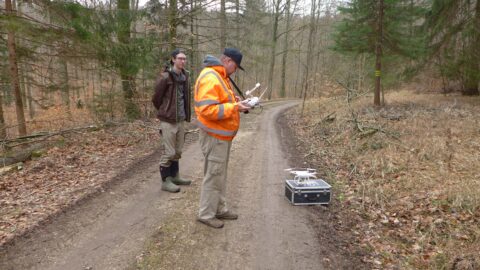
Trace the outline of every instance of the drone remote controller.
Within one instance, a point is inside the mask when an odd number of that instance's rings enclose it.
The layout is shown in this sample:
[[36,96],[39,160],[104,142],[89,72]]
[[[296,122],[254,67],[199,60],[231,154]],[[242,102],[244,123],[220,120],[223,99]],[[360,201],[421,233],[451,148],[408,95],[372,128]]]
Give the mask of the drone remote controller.
[[252,97],[250,98],[249,98],[245,100],[244,99],[244,103],[245,103],[249,106],[253,108],[254,107],[259,104],[259,100],[260,101],[258,97]]

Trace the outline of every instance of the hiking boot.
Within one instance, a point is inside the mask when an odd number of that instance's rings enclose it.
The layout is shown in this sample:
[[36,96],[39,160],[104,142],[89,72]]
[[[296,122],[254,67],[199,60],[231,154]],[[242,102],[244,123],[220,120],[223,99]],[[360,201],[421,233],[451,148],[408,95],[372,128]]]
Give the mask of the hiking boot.
[[205,219],[197,218],[197,222],[198,221],[208,226],[219,229],[220,227],[221,229],[224,225],[223,221],[220,220],[216,218]]
[[233,220],[239,219],[238,218],[238,214],[236,214],[230,211],[228,211],[222,214],[218,214],[214,216],[218,219]]
[[161,189],[168,192],[175,193],[180,191],[180,187],[173,183],[173,178],[171,177],[167,177],[165,181],[162,182],[162,184]]

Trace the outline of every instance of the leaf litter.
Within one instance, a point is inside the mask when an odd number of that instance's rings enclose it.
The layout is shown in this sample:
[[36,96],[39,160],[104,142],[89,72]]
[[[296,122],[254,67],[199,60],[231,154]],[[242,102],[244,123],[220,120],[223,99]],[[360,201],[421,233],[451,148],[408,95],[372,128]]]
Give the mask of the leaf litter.
[[53,215],[72,205],[86,196],[99,190],[102,191],[102,186],[137,160],[152,153],[162,145],[158,132],[157,123],[151,122],[136,121],[94,131],[78,132],[49,138],[54,146],[48,149],[41,157],[26,161],[22,169],[2,175],[0,181],[0,246],[4,245],[16,236],[24,234]]
[[358,241],[354,244],[369,252],[363,259],[380,269],[443,269],[447,268],[458,269],[462,265],[476,266],[480,265],[480,195],[480,174],[477,165],[480,161],[480,124],[478,118],[480,114],[479,98],[454,95],[417,94],[405,90],[386,95],[387,105],[383,108],[376,109],[371,106],[372,96],[364,96],[347,103],[345,97],[335,95],[315,99],[306,103],[304,118],[300,117],[300,107],[287,116],[299,142],[298,146],[309,166],[317,167],[321,176],[333,183],[336,204],[341,220],[359,220],[351,229]]

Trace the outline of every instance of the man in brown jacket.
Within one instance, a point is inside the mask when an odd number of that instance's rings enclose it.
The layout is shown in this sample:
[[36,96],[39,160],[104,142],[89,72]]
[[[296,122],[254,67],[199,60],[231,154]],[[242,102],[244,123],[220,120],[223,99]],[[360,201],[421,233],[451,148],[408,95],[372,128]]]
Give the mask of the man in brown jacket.
[[176,49],[171,54],[170,64],[162,71],[157,81],[155,88],[155,93],[152,99],[153,104],[158,111],[157,116],[161,122],[160,125],[160,130],[165,148],[164,154],[161,158],[160,165],[160,172],[162,180],[162,185],[161,189],[170,192],[179,192],[181,188],[177,185],[189,185],[191,181],[179,178],[179,160],[181,157],[185,136],[184,121],[190,122],[191,118],[190,89],[190,85],[187,71],[184,69],[186,61],[186,55],[182,50]]

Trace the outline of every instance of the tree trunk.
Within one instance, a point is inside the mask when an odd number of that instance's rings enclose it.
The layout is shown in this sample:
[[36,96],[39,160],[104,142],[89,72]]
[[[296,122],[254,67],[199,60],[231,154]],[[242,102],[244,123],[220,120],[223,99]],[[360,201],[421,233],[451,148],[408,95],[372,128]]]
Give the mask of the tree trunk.
[[123,74],[122,76],[121,74],[122,83],[123,95],[124,93],[125,109],[126,115],[128,119],[136,119],[140,117],[140,111],[138,107],[134,102],[133,99],[135,95],[136,91],[135,76],[127,75]]
[[131,6],[136,13],[138,10],[139,4],[139,0],[132,0]]
[[[32,105],[32,101],[30,97],[29,96],[30,91],[31,93],[28,77],[29,77],[29,73],[27,67],[28,65],[25,63],[20,65],[21,66],[20,71],[21,71],[19,75],[20,79],[22,97],[23,107],[24,105],[24,110],[31,111],[30,106]],[[17,16],[22,16],[23,11],[22,10],[23,5],[23,1],[22,1],[17,5],[15,1],[13,0],[12,1],[12,5],[13,7],[17,6],[17,12]],[[17,39],[17,44],[22,45],[21,41]],[[33,119],[33,117],[30,113],[30,119]]]
[[276,48],[278,37],[277,38],[278,28],[278,24],[280,13],[280,4],[281,0],[275,0],[274,3],[275,11],[274,9],[273,20],[274,18],[273,25],[272,42],[272,46],[270,58],[270,64],[268,80],[268,99],[272,99],[273,87],[273,78],[275,65],[276,55]]
[[378,13],[377,35],[376,46],[376,54],[375,75],[375,79],[374,102],[374,106],[381,106],[380,96],[381,88],[381,70],[382,50],[383,28],[383,22],[384,4],[384,0],[379,0]]
[[365,54],[363,53],[359,55],[358,60],[358,75],[357,90],[358,92],[362,92],[363,86],[363,76],[364,70]]
[[[320,67],[319,62],[320,64],[320,58],[322,47],[322,35],[317,33],[319,32],[320,20],[322,14],[322,10],[320,5],[321,3],[320,2],[317,9],[317,13],[315,23],[315,31],[314,40],[316,40],[317,48],[315,52],[312,50],[315,54],[314,54],[313,58],[316,59],[314,66],[315,66],[314,71],[312,78],[312,85],[314,90],[316,90],[317,91],[313,91],[313,97],[315,97],[317,93],[319,97],[321,89],[317,86],[319,82],[323,79],[323,72],[321,75],[319,71]],[[317,76],[320,75],[319,77]]]
[[226,27],[227,22],[226,15],[226,9],[225,4],[226,6],[225,0],[221,0],[220,2],[221,6],[220,7],[220,21],[219,19],[220,25],[220,51],[223,51],[226,46]]
[[62,86],[62,96],[68,111],[70,111],[70,94],[69,83],[70,85],[69,79],[68,64],[67,60],[63,59],[60,61],[63,68],[63,77],[64,75]]
[[26,89],[27,100],[28,106],[30,119],[33,119],[35,115],[35,110],[33,102],[32,90],[31,81],[30,82],[31,77],[30,76],[33,72],[32,68],[26,64],[25,63],[24,68],[26,72],[27,73],[25,78],[26,84],[25,83]]
[[[201,69],[201,63],[202,59],[200,59],[199,52],[199,45],[200,41],[199,34],[199,26],[198,19],[199,18],[195,17],[195,52],[196,50],[195,68],[196,74],[199,74]],[[198,6],[196,1],[195,0],[195,4],[196,8]]]
[[281,78],[280,97],[283,98],[286,96],[286,69],[288,53],[288,40],[289,36],[290,20],[290,5],[291,1],[287,0],[285,12],[286,12],[286,24],[285,31],[284,48],[284,52],[282,56]]
[[[125,108],[125,112],[128,119],[136,119],[140,117],[140,111],[137,105],[133,101],[136,91],[136,87],[135,80],[136,74],[132,74],[132,72],[125,66],[119,68],[120,74],[122,81],[122,87],[124,96]],[[131,22],[129,18],[129,0],[118,0],[117,5],[120,24],[121,25],[118,34],[118,39],[120,43],[127,45],[130,41],[130,32]],[[171,0],[171,2],[176,2],[176,0]]]
[[[27,90],[25,77],[26,75],[25,68],[24,70],[23,65],[19,65],[22,67],[19,70],[19,76],[20,90],[22,98],[22,102],[24,110],[24,113],[27,109],[28,111],[27,103],[28,105],[27,98]],[[20,47],[22,45],[20,44],[17,39],[17,43]]]
[[[21,137],[27,134],[23,105],[21,91],[20,92],[19,75],[16,54],[15,33],[9,29],[8,33],[7,42],[9,57],[9,68],[12,88],[14,93],[15,100],[16,114],[18,126],[18,132]],[[6,13],[12,16],[15,16],[15,12],[12,8],[12,4],[11,0],[6,0],[5,3]]]
[[243,48],[242,44],[239,43],[241,43],[240,32],[240,27],[241,23],[240,16],[240,2],[239,0],[235,0],[235,2],[236,26],[235,32],[237,45],[238,47],[242,47]]
[[[315,22],[317,11],[316,13],[317,6],[317,0],[312,0],[311,13],[309,32],[308,48],[307,51],[306,60],[305,77],[304,82],[305,84],[303,92],[303,99],[301,112],[301,116],[303,117],[305,101],[306,101],[307,92],[308,92],[310,86],[309,82],[310,78],[309,71],[311,67],[312,59],[312,55],[309,54],[314,51],[314,38],[316,29],[315,28]],[[321,3],[318,3],[319,7]]]
[[94,97],[95,93],[96,86],[95,83],[95,64],[91,63],[89,65],[89,71],[90,77],[89,81],[91,82],[92,86],[92,94]]
[[472,40],[470,44],[469,57],[470,57],[469,61],[467,65],[466,76],[463,95],[479,95],[480,72],[480,35],[480,0],[476,0],[475,11],[473,26]]
[[[297,64],[295,80],[294,89],[294,95],[292,95],[296,98],[301,98],[301,91],[302,87],[301,86],[299,87],[299,79],[301,74],[300,73],[302,67],[301,66],[301,54],[298,54],[297,60]],[[298,88],[300,88],[300,95],[297,95],[298,91],[297,92]]]
[[[74,66],[74,71],[75,77],[74,77],[76,82],[74,91],[73,95],[77,102],[80,98],[80,86],[78,84],[79,78],[80,80],[79,67],[79,63],[77,62]],[[82,85],[83,87],[83,82]]]
[[304,30],[302,28],[300,35],[300,40],[297,44],[298,50],[297,56],[295,57],[297,60],[297,65],[295,78],[294,91],[294,97],[296,98],[300,98],[302,97],[303,83],[303,79],[301,75],[302,69],[302,61],[303,61],[301,52],[302,50],[302,44],[304,44],[304,36],[303,32]]
[[169,0],[169,13],[168,17],[169,37],[170,51],[173,51],[177,46],[177,18],[176,13],[177,15],[177,0]]
[[1,91],[0,94],[0,140],[2,140],[6,139],[6,125],[4,117],[3,106],[3,99]]
[[195,50],[195,18],[196,14],[192,11],[196,9],[196,1],[191,0],[190,4],[190,8],[192,12],[191,16],[190,17],[190,48],[189,52],[190,52],[189,58],[190,56],[189,64],[191,72],[189,80],[190,79],[191,80],[195,78],[197,73],[195,68],[197,64],[196,63],[196,54],[197,50]]

